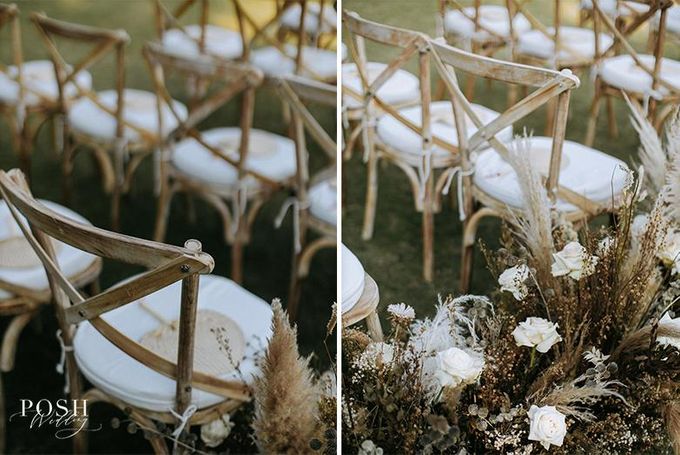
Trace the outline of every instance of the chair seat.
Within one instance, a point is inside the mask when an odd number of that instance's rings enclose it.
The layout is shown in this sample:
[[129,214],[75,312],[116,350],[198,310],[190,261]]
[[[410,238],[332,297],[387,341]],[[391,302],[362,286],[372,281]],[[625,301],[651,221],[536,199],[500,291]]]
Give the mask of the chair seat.
[[[565,49],[561,49],[556,58],[561,62],[580,62],[594,59],[596,53],[595,44],[595,33],[591,30],[585,28],[562,26],[560,29],[560,41],[564,46],[568,46],[569,50]],[[555,42],[538,30],[532,30],[518,36],[518,53],[546,60],[550,60],[555,58]],[[613,42],[613,37],[604,33],[600,33],[600,38],[599,47],[602,52],[611,46]],[[555,30],[552,26],[547,29],[549,34],[553,35]],[[573,54],[570,50],[574,50]]]
[[[236,167],[221,158],[216,156],[192,138],[187,138],[177,144],[171,159],[175,168],[193,179],[216,187],[228,192],[235,190],[238,182],[238,173]],[[295,144],[291,139],[258,129],[251,129],[249,140],[249,149],[246,168],[277,182],[284,182],[293,177],[296,172]],[[234,160],[238,160],[238,150],[241,133],[241,129],[237,127],[210,129],[202,133],[203,140],[212,146],[222,150]],[[252,176],[248,176],[245,180],[248,190],[257,190],[260,186],[259,180]]]
[[[509,14],[506,7],[497,5],[481,5],[478,10],[478,23],[485,29],[475,30],[475,24],[473,19],[476,13],[474,7],[466,7],[461,10],[457,9],[452,9],[447,11],[444,18],[444,27],[445,31],[465,38],[469,38],[479,42],[483,42],[491,40],[496,40],[499,38],[487,31],[486,29],[490,30],[505,39],[510,39],[510,33]],[[517,13],[513,20],[513,30],[516,35],[524,33],[531,29],[531,24],[523,14]]]
[[[419,78],[404,69],[399,69],[381,86],[377,92],[378,97],[392,105],[401,105],[416,102],[420,99]],[[342,65],[342,84],[357,93],[362,94],[364,93],[360,76],[356,64],[352,63],[347,63]],[[388,65],[379,62],[368,62],[366,65],[368,82],[372,83]],[[349,95],[344,97],[345,106],[350,109],[356,109],[362,107],[362,103]]]
[[337,226],[337,183],[335,177],[319,181],[311,187],[308,195],[310,206],[310,213],[315,217],[333,226]]
[[[321,8],[319,3],[308,3],[306,8],[304,26],[305,33],[313,35],[318,35],[319,17],[321,12]],[[287,9],[280,17],[280,23],[282,27],[292,30],[298,30],[300,23],[300,17],[302,9],[300,4],[294,4]],[[328,2],[323,9],[323,17],[321,29],[321,33],[329,33],[334,30],[337,22],[337,12]]]
[[342,312],[345,313],[355,306],[363,293],[365,281],[365,272],[363,266],[355,255],[342,243],[341,268],[342,266]]
[[[267,46],[254,50],[251,55],[251,62],[268,76],[279,76],[290,75],[295,72],[295,63],[296,47],[292,45],[286,45],[283,47],[285,54],[277,48],[273,46]],[[306,46],[302,48],[302,60],[304,67],[302,71],[302,75],[317,79],[328,80],[332,80],[336,79],[336,51]]]
[[[619,195],[625,184],[627,167],[624,162],[607,154],[575,142],[565,141],[564,143],[559,182],[563,186],[598,203],[609,204],[613,195]],[[506,205],[515,208],[523,208],[524,198],[514,169],[495,150],[489,149],[480,154],[475,162],[474,184],[483,192]],[[527,139],[530,145],[529,151],[532,164],[540,174],[547,175],[549,167],[552,139],[545,137],[532,137]],[[558,199],[557,209],[564,212],[572,212],[578,210],[576,206]]]
[[[648,11],[649,5],[644,4],[632,1],[627,1],[617,2],[617,0],[600,0],[598,3],[603,12],[611,16],[620,15],[618,16],[628,17],[634,14],[643,14]],[[593,10],[593,4],[592,0],[581,0],[581,9],[588,10]],[[616,7],[618,2],[618,8]]]
[[[612,86],[623,90],[640,94],[647,94],[652,92],[652,77],[635,63],[631,56],[626,54],[608,58],[603,60],[599,69],[599,75],[603,81]],[[673,60],[668,58],[663,58],[660,69],[660,78],[680,90],[680,61]],[[640,60],[649,68],[653,68],[655,63],[655,59],[653,55],[639,55]],[[662,95],[668,94],[668,89],[662,86],[658,86],[657,92]]]
[[[31,107],[40,105],[43,100],[53,102],[58,99],[59,91],[53,64],[48,60],[25,61],[21,66],[25,90],[25,105]],[[9,66],[6,72],[0,71],[0,104],[17,105],[19,95],[18,71],[16,66]],[[80,71],[74,80],[82,90],[90,90],[92,83],[91,75],[86,71]],[[65,86],[65,94],[67,98],[74,98],[78,96],[78,90],[72,82]]]
[[[675,5],[668,8],[666,16],[666,31],[676,35],[680,35],[680,5]],[[657,12],[655,16],[654,25],[655,29],[658,29],[660,20],[660,12]]]
[[[73,104],[68,113],[68,120],[74,131],[104,142],[109,142],[115,140],[116,126],[115,116],[104,110],[88,98],[81,98]],[[152,92],[133,89],[124,89],[124,102],[123,119],[130,124],[143,129],[153,136],[157,136],[158,130],[158,120],[156,95]],[[99,102],[108,109],[115,111],[117,103],[117,94],[115,90],[107,90],[95,93]],[[178,126],[178,123],[168,106],[164,104],[162,109],[163,121],[163,134],[168,133]],[[131,142],[139,141],[142,137],[138,131],[126,125],[124,131],[124,137]],[[175,109],[182,119],[186,119],[188,111],[186,107],[178,101],[173,101]]]
[[[407,127],[389,114],[385,114],[377,121],[377,134],[384,143],[401,153],[418,156],[422,156],[423,152],[422,141],[422,136]],[[454,146],[459,145],[450,101],[437,101],[430,104],[431,127],[432,135],[446,141]],[[420,106],[406,107],[398,111],[401,115],[419,127],[422,123]],[[481,105],[472,104],[473,110],[484,124],[488,124],[500,114]],[[497,138],[503,142],[512,140],[512,127],[508,126],[497,134]],[[445,157],[451,155],[449,151],[433,143],[432,150],[433,156]],[[468,138],[478,130],[467,117]]]
[[[235,59],[240,57],[243,52],[243,42],[240,33],[229,29],[214,25],[207,24],[205,27],[205,49],[208,54],[227,59]],[[199,54],[199,42],[202,30],[200,25],[195,24],[182,27],[183,29],[172,29],[165,31],[161,40],[164,50],[181,57],[192,58]]]
[[[175,381],[155,371],[127,355],[104,337],[88,322],[83,322],[78,327],[73,344],[75,357],[81,371],[93,385],[110,395],[134,406],[153,411],[166,412],[175,407]],[[270,336],[272,314],[269,304],[226,278],[213,275],[200,276],[198,296],[198,311],[211,310],[226,316],[236,324],[243,334],[246,344],[244,356],[239,365],[240,374],[235,371],[221,375],[220,379],[251,382],[254,375],[258,373],[257,359],[262,353]],[[161,323],[137,301],[104,314],[102,318],[132,340],[138,341],[146,334],[161,327]],[[143,298],[144,305],[168,321],[179,320],[181,283],[177,282]],[[222,402],[226,398],[194,388],[192,392],[192,403],[200,409]]]
[[[29,289],[36,291],[49,290],[49,284],[44,268],[35,254],[32,250],[27,250],[26,254],[32,256],[34,265],[23,267],[0,267],[0,280]],[[55,242],[55,250],[58,263],[63,273],[70,278],[76,277],[91,267],[99,259],[95,256],[61,242]],[[0,201],[0,241],[19,236],[23,237],[19,227],[13,218],[5,201]],[[64,216],[84,224],[91,225],[84,217],[69,209],[50,201],[40,200],[40,202],[50,209]],[[0,300],[12,297],[10,292],[0,289]],[[27,243],[27,248],[31,247]]]

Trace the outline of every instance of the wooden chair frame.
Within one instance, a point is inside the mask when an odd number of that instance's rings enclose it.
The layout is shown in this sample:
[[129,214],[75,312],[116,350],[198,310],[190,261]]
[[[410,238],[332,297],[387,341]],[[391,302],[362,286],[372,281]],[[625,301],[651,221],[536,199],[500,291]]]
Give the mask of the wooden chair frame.
[[[61,335],[65,348],[66,362],[71,398],[109,402],[128,414],[143,427],[153,427],[153,420],[175,423],[175,418],[171,412],[150,412],[122,402],[95,388],[83,393],[82,379],[71,348],[76,324],[86,320],[108,340],[128,355],[152,369],[176,381],[176,412],[181,415],[191,403],[192,388],[198,388],[224,397],[225,401],[195,413],[189,420],[189,426],[207,422],[249,400],[248,386],[243,382],[224,380],[193,370],[193,355],[199,276],[210,273],[214,266],[213,258],[202,251],[198,240],[188,240],[183,248],[148,241],[107,231],[75,222],[52,211],[33,199],[22,174],[16,170],[7,172],[0,171],[0,191],[25,236],[42,262],[48,275]],[[135,301],[178,281],[182,281],[181,306],[179,324],[178,356],[176,362],[169,361],[130,339],[104,320],[101,315]],[[84,297],[61,271],[55,260],[51,237],[74,247],[104,258],[148,267],[148,271],[132,279],[89,298]],[[150,441],[156,453],[167,453],[167,447],[162,437],[152,434]],[[85,452],[84,432],[79,432],[74,439],[74,447],[77,452]],[[28,225],[22,223],[21,214],[26,218]]]
[[[462,160],[461,169],[463,208],[465,212],[461,272],[461,292],[465,293],[469,289],[476,232],[479,221],[486,216],[508,217],[507,204],[492,197],[474,185],[471,175],[472,168],[471,155],[487,143],[503,157],[509,157],[509,150],[496,136],[499,132],[555,99],[557,108],[553,123],[553,140],[548,174],[543,176],[549,198],[554,202],[558,197],[578,207],[577,211],[568,213],[567,217],[572,220],[586,219],[602,212],[606,208],[559,184],[559,174],[571,91],[579,86],[580,81],[568,69],[560,72],[497,60],[468,53],[435,40],[431,42],[434,66],[445,84],[451,99],[454,118],[457,125],[459,150]],[[534,88],[533,92],[486,125],[480,120],[458,86],[456,71],[471,73],[477,77]],[[466,116],[479,128],[470,138],[466,138],[464,123]]]
[[[72,191],[71,178],[75,156],[83,144],[94,154],[101,171],[105,191],[112,194],[111,211],[112,228],[118,230],[120,222],[120,196],[129,190],[134,172],[158,141],[155,133],[128,122],[123,118],[125,81],[125,48],[130,40],[129,36],[124,30],[112,30],[65,22],[49,18],[43,13],[31,13],[31,19],[37,28],[54,65],[59,89],[60,114],[64,120],[62,162],[65,199],[69,199]],[[117,122],[114,141],[105,141],[73,130],[67,122],[69,105],[65,95],[65,84],[74,84],[80,96],[87,98],[103,111],[113,116]],[[111,110],[100,102],[96,92],[78,86],[75,78],[80,72],[88,69],[110,54],[114,54],[115,64],[115,88],[117,95],[117,106]],[[57,38],[81,43],[94,45],[92,51],[76,64],[69,65],[57,46]],[[125,139],[124,131],[127,126],[140,135],[140,140],[132,142]]]
[[[680,101],[680,89],[670,84],[661,78],[659,73],[663,56],[667,11],[673,4],[673,0],[658,0],[638,1],[650,5],[649,11],[638,17],[623,30],[619,30],[614,22],[601,8],[597,0],[593,0],[594,16],[593,20],[612,33],[614,37],[614,42],[609,50],[602,55],[607,55],[612,48],[621,47],[643,71],[652,77],[652,92],[656,92],[661,87],[669,91],[666,95],[657,97],[644,93],[636,93],[619,89],[606,83],[598,74],[595,79],[595,92],[589,114],[588,124],[584,143],[590,147],[594,141],[601,100],[606,99],[609,113],[609,130],[610,136],[617,136],[616,119],[614,118],[612,103],[614,98],[624,96],[630,99],[642,112],[646,111],[648,117],[659,131],[665,120]],[[638,53],[628,41],[627,37],[645,23],[649,23],[651,39],[650,43],[653,50],[654,64],[651,68],[641,61]],[[660,11],[660,20],[658,30],[656,34],[652,29],[651,21],[655,18],[656,11]],[[661,111],[657,112],[658,106],[664,106]]]
[[[265,201],[278,190],[294,182],[276,182],[261,174],[246,168],[250,132],[252,125],[255,89],[263,82],[263,73],[248,64],[201,57],[194,59],[184,58],[169,54],[156,43],[147,43],[143,52],[150,69],[160,109],[161,104],[171,99],[166,83],[166,73],[178,74],[185,77],[200,79],[219,86],[213,94],[206,92],[203,99],[191,106],[188,117],[184,120],[175,111],[170,109],[178,123],[177,128],[167,136],[159,148],[157,162],[160,189],[154,239],[161,240],[165,235],[171,200],[178,191],[198,195],[216,209],[222,219],[225,241],[231,245],[231,278],[239,284],[242,280],[243,247],[249,242],[251,229],[259,210]],[[216,156],[235,168],[239,176],[239,182],[243,182],[246,177],[254,177],[261,185],[261,189],[254,193],[249,191],[241,184],[226,192],[191,177],[173,166],[169,158],[174,144],[185,138],[192,138]],[[205,141],[196,125],[238,95],[241,95],[241,137],[238,160],[231,158],[218,148]],[[159,128],[164,128],[161,121]]]
[[[305,38],[309,44],[315,47],[327,48],[336,41],[337,36],[336,25],[324,21],[324,13],[326,9],[333,8],[333,0],[318,0],[319,8],[319,14],[316,26],[317,34],[309,34],[305,31]],[[296,39],[300,34],[300,27],[304,23],[300,23],[297,28],[289,28],[281,24],[278,33],[278,39],[282,42],[288,39],[291,32]],[[323,26],[326,22],[330,28],[330,32],[323,32]],[[305,6],[305,14],[309,13],[308,9]],[[277,2],[277,6],[280,8],[281,4]],[[328,39],[324,39],[327,35]]]
[[[296,147],[296,159],[297,165],[295,199],[293,206],[294,223],[299,224],[295,230],[293,265],[287,311],[291,319],[295,319],[299,303],[301,282],[308,275],[311,261],[317,252],[324,248],[337,248],[337,230],[336,226],[314,216],[309,209],[308,189],[316,182],[336,177],[337,165],[337,145],[335,140],[327,133],[307,107],[308,104],[312,104],[329,107],[335,111],[337,104],[336,87],[299,76],[276,78],[275,83],[279,96],[289,107],[291,114],[291,128]],[[323,151],[328,161],[321,171],[310,177],[306,132]],[[310,228],[321,236],[307,243],[307,232]]]
[[365,321],[370,336],[375,342],[379,342],[383,341],[383,334],[377,309],[380,299],[378,286],[374,280],[369,274],[365,273],[364,280],[364,291],[354,306],[348,311],[342,314],[342,324],[343,328],[349,327],[361,321]]

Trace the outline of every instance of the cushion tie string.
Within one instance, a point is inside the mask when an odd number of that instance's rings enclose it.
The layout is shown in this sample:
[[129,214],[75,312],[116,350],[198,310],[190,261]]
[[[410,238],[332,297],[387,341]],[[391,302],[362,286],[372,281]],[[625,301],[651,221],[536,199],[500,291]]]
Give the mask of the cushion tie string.
[[460,221],[464,221],[466,218],[464,203],[464,194],[463,177],[474,175],[474,169],[470,169],[466,171],[460,166],[457,166],[452,168],[448,169],[448,175],[445,183],[442,189],[442,194],[446,195],[449,194],[450,188],[454,177],[457,175],[457,198]]
[[424,201],[426,189],[426,183],[430,176],[432,164],[432,152],[431,145],[429,145],[423,150],[424,154],[422,159],[419,163],[417,167],[418,181],[419,189],[418,194],[418,198],[421,203]]
[[183,432],[188,423],[188,422],[198,409],[197,406],[192,404],[193,405],[188,406],[185,410],[181,415],[173,409],[169,409],[169,411],[179,422],[177,426],[171,435],[174,441],[174,447],[176,448],[178,441],[178,439]]
[[309,208],[309,202],[302,203],[298,198],[291,196],[286,199],[282,205],[280,210],[274,222],[275,228],[280,228],[285,217],[289,210],[292,210],[293,216],[293,222],[294,248],[296,254],[300,253],[302,248],[300,234],[301,236],[300,223],[300,210]]
[[65,380],[64,391],[65,395],[70,393],[70,383],[68,374],[65,374],[66,356],[66,352],[73,352],[73,346],[66,346],[62,337],[62,330],[58,329],[56,332],[56,337],[59,343],[61,350],[60,355],[60,359],[56,366],[56,371],[60,374],[64,375]]

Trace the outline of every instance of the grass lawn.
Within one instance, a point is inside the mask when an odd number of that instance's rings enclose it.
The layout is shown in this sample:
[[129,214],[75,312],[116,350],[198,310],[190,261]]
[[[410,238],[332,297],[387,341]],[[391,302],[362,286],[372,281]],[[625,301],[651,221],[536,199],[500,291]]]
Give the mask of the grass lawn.
[[[127,52],[127,87],[151,90],[151,81],[140,51],[146,41],[155,37],[153,2],[149,0],[22,0],[17,2],[22,11],[23,47],[25,60],[48,57],[27,15],[32,11],[43,11],[53,18],[110,28],[124,28],[133,38]],[[55,336],[56,325],[51,307],[45,307],[37,320],[25,330],[20,341],[14,371],[3,375],[8,415],[19,411],[19,399],[26,398],[35,401],[45,398],[56,400],[62,396],[63,378],[54,371],[60,351]],[[281,194],[265,205],[254,226],[252,242],[245,250],[245,288],[268,301],[276,297],[287,298],[292,250],[292,225],[290,215],[278,231],[273,226],[273,221],[285,196]],[[323,250],[315,259],[310,276],[303,286],[299,320],[299,341],[304,355],[313,354],[312,364],[321,371],[330,365],[330,357],[324,342],[325,328],[336,293],[335,250]],[[230,276],[230,249],[223,241],[221,224],[215,211],[196,199],[196,223],[187,221],[187,199],[179,195],[173,202],[167,238],[168,243],[182,245],[187,238],[198,238],[215,260],[215,274]],[[78,155],[74,172],[74,196],[70,206],[100,227],[109,227],[109,198],[101,189],[99,171],[88,153]],[[148,159],[137,172],[132,191],[122,202],[122,233],[150,239],[155,218],[155,199],[152,193],[152,163]],[[90,435],[90,452],[95,453],[149,453],[150,447],[140,434],[128,435],[123,424],[120,429],[111,429],[110,418],[122,415],[109,406],[97,405],[92,410],[90,421],[93,426],[103,425],[103,429]],[[37,197],[62,202],[60,160],[51,145],[49,128],[45,128],[39,136],[33,156],[33,174],[32,189]],[[58,453],[71,451],[70,440],[59,440],[54,437],[54,428],[29,429],[25,420],[9,423],[7,451],[15,453]],[[285,126],[281,119],[280,105],[273,90],[263,89],[258,92],[253,126],[285,135]],[[124,264],[105,263],[100,283],[105,287],[142,270]],[[0,124],[0,166],[4,169],[16,168],[18,161],[12,150],[6,122]],[[210,119],[202,128],[237,125],[238,113],[236,106],[229,106]],[[111,62],[106,61],[93,72],[95,89],[113,88]],[[215,2],[210,21],[222,25],[234,25],[234,18],[227,2]],[[231,437],[229,446],[232,451],[241,452],[252,448],[245,425]],[[249,1],[249,7],[263,15],[269,14],[271,3],[266,0]],[[7,32],[0,39],[0,61],[9,63]],[[330,129],[335,127],[334,112],[323,112],[322,123]],[[328,340],[328,348],[334,357],[335,340]],[[180,2],[174,0],[164,2],[171,6]]]
[[[412,196],[406,177],[397,167],[383,162],[379,169],[379,184],[377,214],[373,239],[367,242],[361,239],[366,178],[365,166],[359,153],[343,165],[343,241],[361,260],[365,269],[377,281],[381,296],[380,310],[393,303],[404,302],[414,307],[419,317],[433,314],[438,294],[457,294],[459,287],[462,227],[457,209],[449,204],[435,217],[435,280],[427,284],[422,278],[422,255],[421,214],[415,211]],[[355,11],[365,18],[388,24],[421,31],[434,36],[438,1],[376,0],[369,2],[358,0],[344,0],[343,9]],[[607,132],[606,109],[602,105],[594,148],[618,157],[629,163],[634,162],[639,141],[628,119],[627,107],[622,100],[615,100],[615,107],[619,133],[618,138],[610,138]],[[593,86],[588,73],[580,74],[581,85],[572,95],[566,139],[583,142],[593,91]],[[506,110],[506,84],[477,82],[474,101],[498,111]],[[495,285],[477,248],[471,293],[482,294],[491,292]],[[500,220],[486,217],[480,224],[477,236],[493,248],[498,246]],[[520,134],[525,127],[536,136],[544,135],[545,110],[541,109],[525,121],[514,125],[515,134]],[[553,2],[531,2],[531,11],[550,25]],[[564,16],[569,24],[576,24],[578,19],[578,0],[565,4]],[[388,61],[389,55],[384,47],[368,47],[368,60]],[[638,50],[643,50],[647,31],[643,28],[645,35],[638,33],[634,39]],[[668,44],[666,55],[678,59],[678,44]],[[411,61],[409,68],[415,73],[415,67]],[[601,217],[594,221],[606,221],[606,217]]]

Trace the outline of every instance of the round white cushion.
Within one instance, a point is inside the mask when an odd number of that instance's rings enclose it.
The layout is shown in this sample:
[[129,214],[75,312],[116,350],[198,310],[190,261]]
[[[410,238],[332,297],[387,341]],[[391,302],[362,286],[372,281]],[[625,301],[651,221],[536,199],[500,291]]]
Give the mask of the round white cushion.
[[[282,182],[294,176],[296,172],[296,165],[295,144],[291,139],[258,129],[250,129],[249,150],[246,164],[246,168],[278,182]],[[175,147],[172,157],[172,163],[177,169],[193,178],[211,185],[231,188],[238,183],[238,175],[237,168],[221,158],[217,157],[192,138],[187,138],[178,143]],[[238,149],[241,133],[241,129],[237,127],[226,127],[213,129],[202,132],[202,138],[209,144],[226,152],[228,156],[237,161],[239,157]],[[255,189],[259,187],[259,182],[254,176],[248,176],[245,181],[248,189]]]
[[[49,288],[47,276],[42,264],[35,267],[17,268],[8,268],[0,267],[0,279],[4,281],[30,289],[41,291]],[[68,277],[74,277],[88,269],[98,257],[58,241],[59,245],[56,249],[58,263],[63,274]],[[0,240],[22,235],[21,230],[12,216],[8,206],[4,200],[0,200]],[[75,212],[67,208],[50,201],[40,200],[40,202],[53,211],[83,224],[92,225],[86,219]],[[12,294],[0,288],[0,299],[10,298]]]
[[309,190],[308,196],[310,205],[310,212],[314,217],[318,218],[327,223],[336,226],[337,224],[337,184],[334,177],[319,182],[312,186]]
[[[627,173],[621,168],[628,168],[624,162],[607,154],[571,141],[565,141],[563,151],[559,181],[560,185],[594,201],[605,204],[610,202],[613,194],[619,194],[624,187]],[[493,148],[480,153],[476,161],[473,179],[476,186],[484,192],[511,207],[520,208],[524,206],[524,198],[514,169]],[[539,173],[547,175],[549,167],[552,139],[545,137],[532,137],[527,139],[530,145],[529,151],[532,164]],[[557,206],[558,210],[568,212],[577,210],[576,206],[558,199]]]
[[[377,133],[382,141],[399,152],[417,155],[423,155],[422,136],[412,130],[389,114],[385,114],[377,121]],[[433,137],[437,137],[455,146],[459,145],[450,101],[437,101],[430,104],[431,129]],[[500,115],[496,112],[481,105],[472,104],[473,110],[484,124],[488,124]],[[421,126],[421,106],[414,106],[401,109],[399,113],[417,126]],[[512,137],[512,127],[508,126],[499,132],[496,137],[503,142],[510,141]],[[433,143],[432,154],[440,156],[448,156],[452,153]],[[467,117],[468,136],[469,138],[478,130]]]
[[[666,19],[666,31],[675,34],[680,34],[680,5],[676,5],[671,7],[667,10]],[[657,12],[655,16],[654,25],[655,28],[658,29],[660,20],[660,12]]]
[[[234,59],[240,57],[243,52],[243,42],[241,36],[238,32],[229,29],[214,25],[206,24],[205,29],[205,49],[207,54],[227,59]],[[199,52],[199,43],[201,35],[201,26],[196,24],[185,26],[181,29],[172,29],[168,30],[164,33],[161,41],[165,50],[171,53],[182,57],[191,58],[195,57]]]
[[[644,4],[631,1],[623,1],[618,7],[618,15],[627,16],[633,13],[639,14],[643,14],[649,9],[649,5]],[[599,3],[600,8],[607,14],[613,16],[617,15],[617,0],[600,0]],[[593,4],[592,0],[581,0],[581,9],[592,10],[593,8]]]
[[[175,407],[175,381],[155,371],[127,355],[104,337],[88,322],[83,322],[78,327],[73,344],[76,361],[81,371],[92,384],[107,393],[127,403],[148,410],[166,412]],[[235,371],[219,377],[226,380],[244,380],[250,383],[259,370],[256,357],[261,355],[271,334],[272,311],[267,303],[230,280],[214,275],[200,276],[198,298],[198,310],[212,310],[226,316],[236,323],[243,333],[246,343],[245,356],[238,367],[242,375]],[[138,341],[147,333],[159,328],[161,323],[140,305],[137,301],[108,312],[101,317],[130,339]],[[146,305],[168,321],[178,320],[180,311],[181,282],[177,282],[142,299]],[[192,392],[192,403],[200,409],[224,401],[223,397],[194,388]]]
[[[506,7],[497,5],[481,5],[478,11],[479,16],[478,21],[482,28],[476,33],[474,19],[476,13],[474,7],[466,7],[461,10],[455,9],[448,10],[445,14],[444,21],[444,29],[448,32],[458,35],[465,38],[472,38],[477,41],[485,41],[496,37],[484,29],[488,29],[505,38],[510,38],[510,20],[508,11]],[[523,14],[517,13],[513,20],[513,30],[517,35],[531,30],[531,24]]]
[[[41,98],[45,98],[50,101],[58,100],[59,91],[54,68],[52,62],[47,60],[26,61],[21,65],[25,91],[25,96],[24,100],[27,106],[35,106],[41,103]],[[17,66],[9,66],[6,73],[0,72],[0,103],[12,105],[18,103],[19,91],[19,83],[15,80],[18,76]],[[75,80],[77,85],[83,90],[91,90],[92,80],[90,73],[84,70],[77,74]],[[74,83],[68,83],[65,87],[65,94],[67,98],[74,98],[78,96],[78,91]]]
[[[557,59],[567,61],[577,59],[592,59],[595,55],[595,35],[593,31],[585,28],[562,26],[560,28],[560,42],[575,52],[573,53],[563,48],[557,55]],[[532,30],[518,36],[518,51],[522,54],[524,54],[547,60],[555,58],[555,42],[538,30]],[[600,38],[599,47],[601,52],[607,49],[613,42],[613,37],[604,33],[600,33]],[[554,34],[554,27],[547,28],[549,34]]]
[[342,269],[342,289],[341,293],[342,303],[342,312],[345,313],[355,306],[363,293],[365,282],[365,273],[363,267],[357,257],[342,243],[341,265]]
[[[305,32],[313,35],[317,34],[317,30],[319,23],[319,16],[321,11],[321,7],[319,3],[308,3],[305,14],[304,27]],[[295,4],[287,8],[280,18],[280,23],[283,27],[294,30],[298,30],[300,24],[301,4]],[[337,21],[337,13],[331,4],[325,3],[323,10],[322,33],[328,33],[335,30]]]
[[[378,90],[376,95],[386,102],[392,105],[398,105],[416,102],[420,99],[419,78],[404,69],[398,69]],[[363,87],[359,73],[356,64],[352,63],[346,63],[342,65],[342,85],[359,94],[364,94]],[[379,62],[367,62],[366,66],[368,81],[370,85],[387,67],[387,65]],[[362,107],[362,103],[349,95],[343,98],[346,108],[354,109]]]
[[[293,74],[295,71],[295,64],[296,46],[288,44],[283,47],[285,55],[274,46],[267,46],[254,50],[251,55],[251,61],[253,65],[260,69],[268,76],[281,76]],[[336,51],[306,46],[302,47],[302,61],[304,66],[302,70],[302,75],[327,80],[336,78]]]
[[[87,98],[81,98],[73,104],[68,113],[68,119],[72,127],[79,133],[102,140],[107,141],[115,139],[116,127],[115,116],[99,108],[94,102]],[[154,135],[158,134],[158,118],[156,104],[156,95],[152,92],[133,89],[124,89],[124,100],[123,119],[127,122],[145,130]],[[99,102],[114,112],[117,104],[117,94],[115,90],[96,92]],[[168,106],[164,104],[162,109],[163,123],[163,134],[167,134],[177,127],[178,123]],[[140,139],[140,133],[126,125],[123,136],[130,141],[136,141]],[[188,111],[186,107],[178,101],[173,101],[174,108],[181,118],[186,119]]]
[[[630,55],[626,54],[604,59],[598,71],[601,78],[608,84],[623,90],[642,94],[649,93],[652,89],[652,77],[635,63]],[[659,72],[660,78],[680,90],[680,61],[663,58]],[[653,69],[655,63],[655,59],[653,55],[639,55],[640,60],[648,67]],[[662,86],[658,86],[657,91],[661,94],[667,94],[669,90]]]

